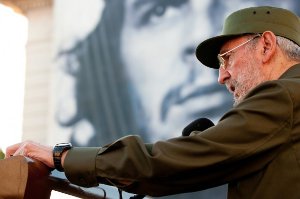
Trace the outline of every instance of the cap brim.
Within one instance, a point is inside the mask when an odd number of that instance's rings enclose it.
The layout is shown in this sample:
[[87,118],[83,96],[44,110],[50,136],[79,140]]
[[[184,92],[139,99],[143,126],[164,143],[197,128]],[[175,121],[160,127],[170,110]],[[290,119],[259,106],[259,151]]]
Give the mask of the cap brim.
[[211,68],[218,69],[219,67],[219,63],[217,57],[223,44],[227,41],[233,38],[242,35],[240,34],[233,34],[231,35],[222,35],[214,37],[211,38],[206,40],[199,44],[197,48],[196,49],[196,56],[199,61],[206,66]]

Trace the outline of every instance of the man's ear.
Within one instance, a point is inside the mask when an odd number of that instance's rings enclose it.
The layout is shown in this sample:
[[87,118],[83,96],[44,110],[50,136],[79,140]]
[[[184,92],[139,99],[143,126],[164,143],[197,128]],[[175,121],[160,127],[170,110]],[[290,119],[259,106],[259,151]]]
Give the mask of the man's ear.
[[275,54],[277,46],[276,37],[276,36],[273,32],[269,31],[266,31],[262,34],[261,39],[263,43],[263,47],[262,54],[263,60],[262,58],[263,63],[266,63],[270,61]]

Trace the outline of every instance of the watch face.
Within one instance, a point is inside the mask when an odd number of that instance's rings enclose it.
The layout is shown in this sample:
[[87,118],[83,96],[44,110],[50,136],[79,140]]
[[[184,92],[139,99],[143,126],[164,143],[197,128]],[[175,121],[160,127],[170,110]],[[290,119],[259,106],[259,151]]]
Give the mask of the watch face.
[[72,146],[72,144],[70,143],[60,143],[55,145],[58,147],[63,147],[68,146]]

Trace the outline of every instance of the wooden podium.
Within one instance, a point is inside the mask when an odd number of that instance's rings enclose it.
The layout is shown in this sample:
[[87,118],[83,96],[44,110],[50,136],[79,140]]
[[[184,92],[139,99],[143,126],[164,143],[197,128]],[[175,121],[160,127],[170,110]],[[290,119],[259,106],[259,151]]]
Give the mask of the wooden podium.
[[22,156],[13,156],[13,157],[1,160],[0,161],[0,199],[4,198],[7,199],[30,199],[34,198],[45,199],[49,199],[51,195],[51,191],[54,190],[71,195],[81,198],[89,198],[102,199],[106,198],[105,193],[101,196],[88,192],[80,187],[72,184],[65,179],[62,179],[51,175],[49,168],[42,163],[38,161]]

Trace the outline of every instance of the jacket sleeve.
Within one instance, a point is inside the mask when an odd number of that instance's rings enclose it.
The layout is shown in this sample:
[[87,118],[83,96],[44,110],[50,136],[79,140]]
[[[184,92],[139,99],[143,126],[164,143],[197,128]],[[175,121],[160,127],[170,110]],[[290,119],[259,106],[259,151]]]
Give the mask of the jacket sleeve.
[[279,82],[267,82],[251,91],[241,103],[223,116],[217,125],[202,132],[195,132],[194,136],[173,138],[165,141],[159,141],[153,144],[146,144],[137,136],[126,136],[105,147],[99,148],[75,148],[70,150],[66,158],[64,167],[67,178],[72,182],[81,186],[94,186],[100,183],[113,184],[118,186],[118,182],[126,181],[131,183],[121,188],[129,192],[154,196],[159,196],[200,190],[227,183],[263,169],[279,152],[289,139],[289,130],[291,126],[293,109],[293,102],[287,90]]

